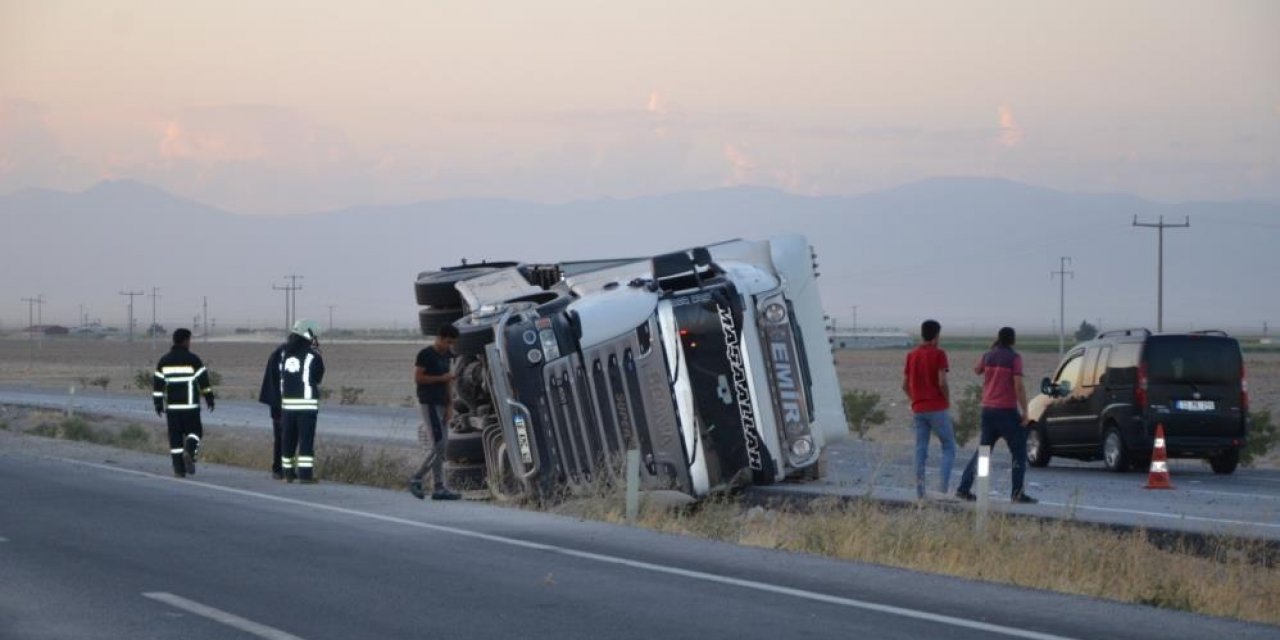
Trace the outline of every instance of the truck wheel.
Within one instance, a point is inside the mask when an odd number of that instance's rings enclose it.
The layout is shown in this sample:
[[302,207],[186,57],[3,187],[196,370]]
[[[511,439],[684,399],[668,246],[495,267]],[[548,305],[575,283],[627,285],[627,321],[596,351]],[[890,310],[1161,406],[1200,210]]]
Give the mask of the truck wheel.
[[1045,467],[1049,464],[1051,457],[1049,445],[1042,428],[1038,425],[1033,424],[1028,431],[1027,438],[1027,459],[1030,466],[1037,467]]
[[522,301],[481,308],[455,321],[454,326],[459,330],[459,336],[454,345],[454,352],[461,356],[475,356],[483,354],[485,346],[494,341],[494,328],[509,309],[513,314],[537,308],[538,304],[532,301]]
[[1239,462],[1239,450],[1234,449],[1222,453],[1209,459],[1210,466],[1215,474],[1222,475],[1231,475],[1236,469]]
[[1114,425],[1109,427],[1104,435],[1102,448],[1103,460],[1107,469],[1114,472],[1123,472],[1129,469],[1128,456],[1123,439],[1118,428]]
[[461,309],[451,308],[438,308],[426,307],[419,310],[420,328],[424,336],[436,336],[441,327],[450,325],[465,314]]
[[415,294],[418,304],[441,308],[457,308],[462,306],[461,296],[454,284],[495,270],[495,265],[486,266],[462,267],[432,272],[421,272],[415,284]]
[[484,463],[484,455],[482,433],[474,431],[461,433],[451,431],[446,442],[445,453],[445,461],[463,464],[478,463]]
[[479,490],[485,488],[486,468],[485,463],[471,464],[457,463],[446,461],[443,466],[447,486],[451,489],[461,491]]

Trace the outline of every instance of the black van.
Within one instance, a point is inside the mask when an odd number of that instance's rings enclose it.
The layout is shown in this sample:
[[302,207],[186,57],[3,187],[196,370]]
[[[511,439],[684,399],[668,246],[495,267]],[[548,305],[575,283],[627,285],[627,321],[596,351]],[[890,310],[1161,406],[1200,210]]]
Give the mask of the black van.
[[1098,338],[1072,347],[1052,375],[1041,380],[1041,392],[1029,404],[1028,462],[1035,467],[1046,466],[1054,455],[1085,460],[1102,459],[1109,470],[1143,469],[1149,464],[1157,425],[1163,425],[1168,457],[1207,459],[1216,474],[1231,474],[1236,468],[1247,436],[1248,394],[1242,355],[1238,341],[1221,331],[1153,334],[1145,328],[1103,332]]

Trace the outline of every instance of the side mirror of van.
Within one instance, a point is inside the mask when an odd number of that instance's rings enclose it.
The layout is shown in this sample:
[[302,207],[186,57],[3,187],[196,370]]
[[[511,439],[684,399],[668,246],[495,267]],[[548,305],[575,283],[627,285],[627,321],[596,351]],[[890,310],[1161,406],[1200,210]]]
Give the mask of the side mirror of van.
[[1040,393],[1052,397],[1055,395],[1054,385],[1049,377],[1045,377],[1041,379],[1040,389]]

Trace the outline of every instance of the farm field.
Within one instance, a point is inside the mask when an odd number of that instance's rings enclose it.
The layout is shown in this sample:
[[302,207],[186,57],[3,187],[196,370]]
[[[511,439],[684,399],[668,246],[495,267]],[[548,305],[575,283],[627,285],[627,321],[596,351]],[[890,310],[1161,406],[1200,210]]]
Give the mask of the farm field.
[[[0,340],[0,384],[48,388],[100,386],[113,393],[148,393],[135,387],[134,378],[141,371],[148,375],[156,360],[167,350],[167,340],[157,339],[154,348],[148,339],[134,341],[65,338],[30,341],[24,337],[11,336]],[[332,402],[337,402],[343,387],[358,391],[358,403],[377,406],[404,406],[413,404],[412,363],[416,353],[428,340],[403,340],[327,342],[322,347],[327,369],[326,387],[334,393]],[[835,353],[841,388],[878,393],[889,420],[871,429],[867,437],[884,443],[905,443],[910,439],[909,408],[900,391],[901,371],[906,351],[902,349],[845,351]],[[214,372],[220,374],[219,397],[242,400],[256,399],[266,358],[277,343],[270,340],[216,340],[204,343],[197,340],[192,348]],[[1280,350],[1246,351],[1245,357],[1253,409],[1280,409]],[[971,370],[982,350],[973,340],[958,339],[955,346],[948,344],[944,335],[943,348],[947,350],[952,365],[951,382],[955,391],[981,381]],[[1023,353],[1029,394],[1033,394],[1040,378],[1050,374],[1058,361],[1056,349],[1048,349],[1048,340],[1030,341]]]

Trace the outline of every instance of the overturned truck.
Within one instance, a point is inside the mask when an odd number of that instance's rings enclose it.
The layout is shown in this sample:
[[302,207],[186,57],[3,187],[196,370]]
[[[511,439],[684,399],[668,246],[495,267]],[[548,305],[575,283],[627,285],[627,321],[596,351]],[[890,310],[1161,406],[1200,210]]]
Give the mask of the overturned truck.
[[568,492],[584,492],[617,481],[627,449],[640,451],[642,490],[675,490],[696,498],[743,485],[822,477],[824,447],[843,437],[847,430],[816,280],[816,256],[803,236],[782,236],[763,241],[732,241],[646,258],[608,259],[547,264],[487,263],[464,265],[420,273],[415,285],[422,333],[433,336],[443,324],[453,324],[461,333],[455,344],[454,418],[446,452],[446,471],[455,487],[486,488],[498,498],[553,498]]

